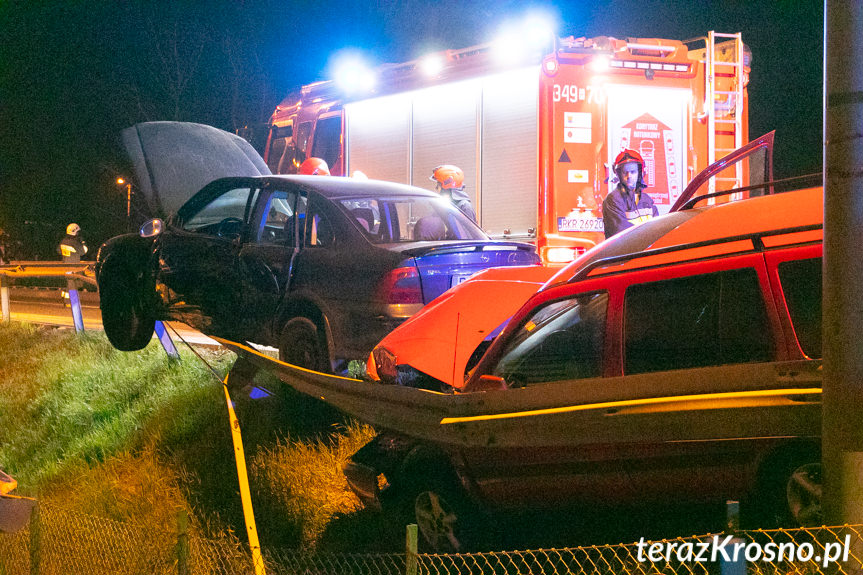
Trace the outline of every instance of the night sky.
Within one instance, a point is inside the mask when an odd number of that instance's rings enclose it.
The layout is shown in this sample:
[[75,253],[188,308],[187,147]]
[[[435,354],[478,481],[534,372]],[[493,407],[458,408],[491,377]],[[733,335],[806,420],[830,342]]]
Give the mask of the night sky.
[[[114,180],[126,170],[117,147],[120,130],[141,121],[178,120],[206,123],[231,131],[244,125],[265,121],[277,103],[294,87],[327,77],[328,60],[340,49],[358,48],[374,63],[407,61],[433,50],[460,48],[490,41],[504,21],[524,15],[530,6],[526,2],[379,0],[375,2],[305,2],[287,1],[161,2],[0,0],[0,226],[24,244],[20,257],[50,257],[68,222],[80,223],[84,237],[92,246],[125,229],[125,196]],[[777,178],[820,171],[822,118],[823,3],[810,0],[756,0],[715,2],[638,0],[591,2],[534,3],[558,18],[558,36],[657,37],[682,40],[717,32],[740,32],[754,55],[749,87],[750,138],[776,129],[775,169]]]

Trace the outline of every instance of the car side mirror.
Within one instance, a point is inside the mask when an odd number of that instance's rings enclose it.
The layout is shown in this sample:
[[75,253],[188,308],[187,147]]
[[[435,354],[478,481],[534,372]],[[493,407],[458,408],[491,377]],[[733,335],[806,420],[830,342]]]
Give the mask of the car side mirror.
[[151,238],[159,235],[163,232],[164,225],[161,219],[156,218],[147,221],[143,223],[139,230],[139,235],[143,238]]
[[486,391],[505,390],[508,388],[505,380],[503,377],[485,374],[480,376],[474,389],[474,391]]

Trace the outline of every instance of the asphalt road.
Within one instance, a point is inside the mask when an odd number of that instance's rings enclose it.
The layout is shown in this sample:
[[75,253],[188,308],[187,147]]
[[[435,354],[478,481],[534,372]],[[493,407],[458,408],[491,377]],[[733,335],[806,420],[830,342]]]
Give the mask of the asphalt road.
[[[12,321],[40,324],[74,327],[71,309],[64,305],[64,301],[59,290],[44,289],[10,288],[10,315]],[[102,330],[101,315],[98,300],[98,293],[81,290],[80,297],[85,330]],[[184,324],[177,322],[169,322],[170,326],[176,330],[184,340],[194,344],[219,346],[219,344],[198,331]]]

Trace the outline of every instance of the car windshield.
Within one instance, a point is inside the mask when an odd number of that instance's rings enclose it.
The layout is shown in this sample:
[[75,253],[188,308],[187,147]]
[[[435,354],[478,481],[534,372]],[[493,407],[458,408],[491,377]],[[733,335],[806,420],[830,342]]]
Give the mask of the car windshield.
[[339,203],[354,219],[358,227],[373,244],[382,244],[424,241],[457,240],[473,240],[488,239],[487,235],[450,202],[443,198],[420,196],[393,196],[372,198],[340,198]]
[[601,292],[580,295],[575,297],[551,302],[541,307],[533,313],[506,344],[505,350],[492,374],[503,377],[511,388],[558,380],[600,377],[602,368],[602,356],[608,300],[608,293]]

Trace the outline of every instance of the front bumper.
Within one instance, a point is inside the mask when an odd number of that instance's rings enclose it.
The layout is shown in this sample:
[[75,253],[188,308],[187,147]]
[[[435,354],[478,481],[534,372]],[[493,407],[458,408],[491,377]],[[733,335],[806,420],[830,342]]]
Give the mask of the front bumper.
[[376,511],[380,511],[382,506],[380,500],[380,489],[378,481],[378,473],[372,467],[352,461],[348,461],[343,466],[342,470],[347,480],[349,487],[357,496],[365,507]]
[[404,460],[415,446],[415,442],[408,438],[384,430],[359,450],[343,465],[342,469],[350,488],[367,508],[379,511],[392,504],[398,497],[401,470]]

